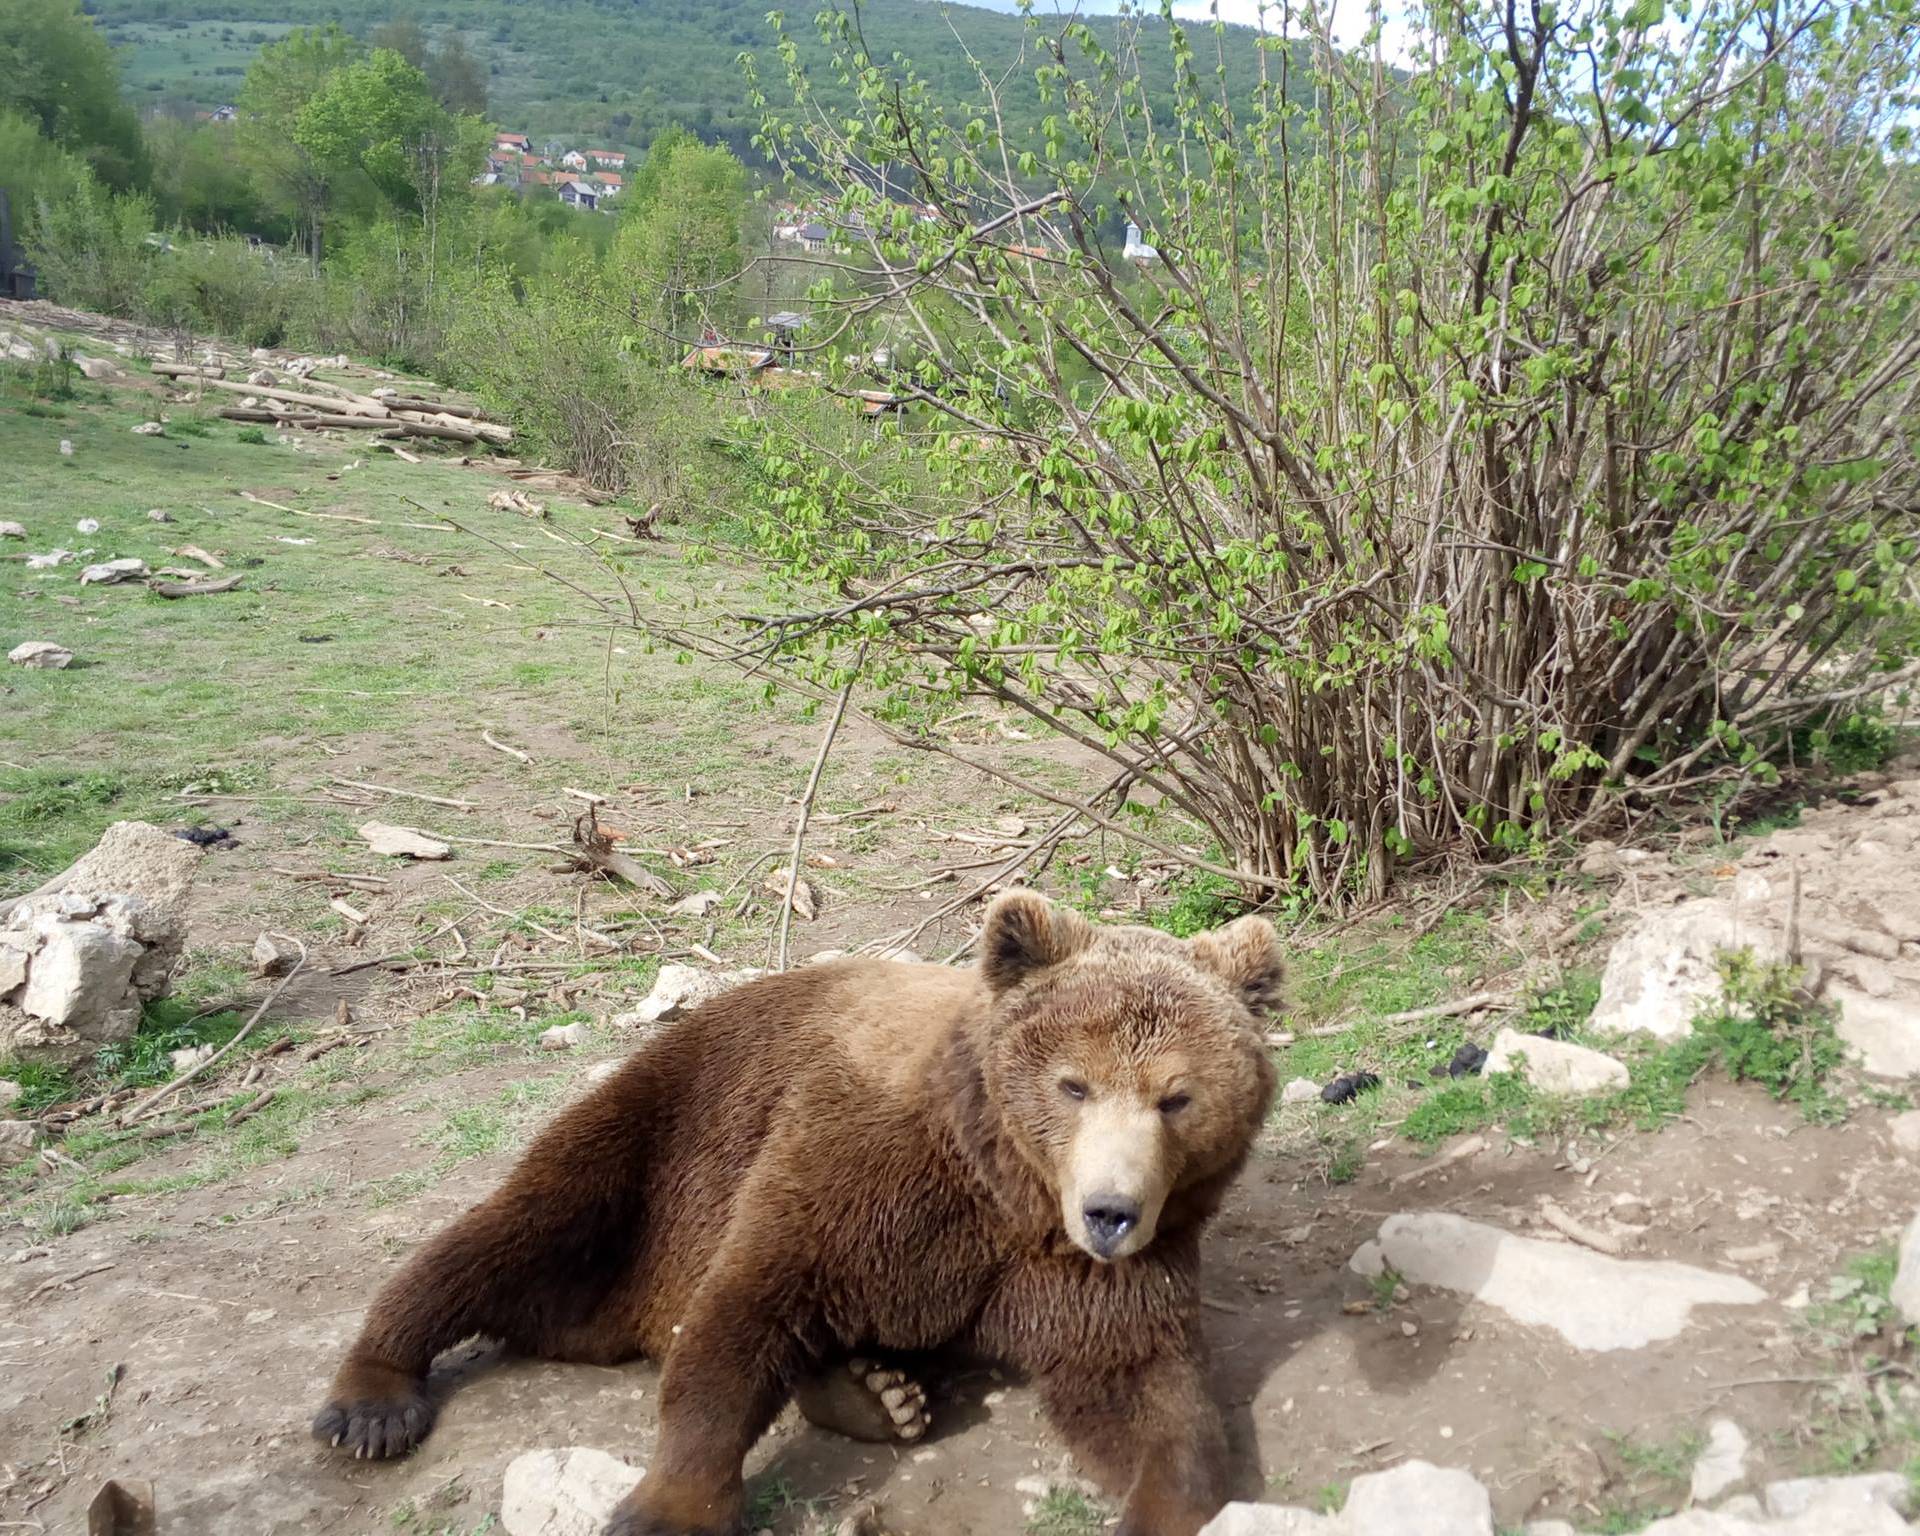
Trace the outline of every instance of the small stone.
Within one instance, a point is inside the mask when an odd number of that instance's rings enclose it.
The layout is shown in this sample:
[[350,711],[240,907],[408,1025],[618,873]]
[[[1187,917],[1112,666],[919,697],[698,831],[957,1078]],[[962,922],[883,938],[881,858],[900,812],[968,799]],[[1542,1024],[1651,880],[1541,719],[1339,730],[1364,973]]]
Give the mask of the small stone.
[[33,1124],[28,1120],[0,1120],[0,1166],[10,1166],[31,1157],[34,1151],[35,1137]]
[[1287,1105],[1318,1101],[1321,1090],[1319,1084],[1308,1078],[1296,1078],[1286,1084],[1281,1093],[1281,1103]]
[[1627,1088],[1631,1074],[1623,1063],[1601,1052],[1569,1042],[1523,1034],[1510,1028],[1500,1030],[1485,1064],[1485,1076],[1517,1071],[1542,1092],[1564,1096],[1581,1096]]
[[1403,1336],[1410,1339],[1416,1337],[1419,1331],[1417,1325],[1410,1321],[1403,1321],[1400,1326],[1400,1330]]
[[72,457],[74,450],[71,440],[61,439],[58,445],[58,451],[62,457]]
[[135,435],[148,436],[154,436],[161,435],[164,431],[163,425],[156,421],[147,421],[134,426],[131,430]]
[[503,1480],[500,1513],[502,1528],[511,1536],[599,1536],[614,1508],[640,1480],[644,1471],[593,1447],[545,1448],[524,1453],[509,1462]]
[[1354,1479],[1339,1520],[1346,1530],[1371,1536],[1494,1536],[1495,1530],[1489,1494],[1473,1476],[1463,1470],[1439,1467],[1413,1459],[1382,1473],[1367,1474]]
[[146,561],[133,557],[125,557],[86,566],[78,577],[80,585],[99,584],[116,584],[133,580],[145,580],[151,573]]
[[1695,1503],[1710,1502],[1740,1482],[1746,1476],[1746,1460],[1749,1448],[1748,1438],[1733,1421],[1721,1418],[1709,1425],[1709,1442],[1692,1469],[1690,1482],[1691,1496]]
[[19,1082],[7,1079],[0,1079],[0,1116],[10,1110],[24,1095],[24,1088]]
[[169,1059],[173,1072],[177,1075],[192,1071],[213,1058],[215,1048],[211,1044],[174,1050],[169,1053]]
[[404,857],[417,860],[434,861],[450,859],[453,851],[449,845],[411,828],[370,821],[361,825],[358,831],[374,853],[392,857]]
[[1920,1326],[1920,1214],[1917,1214],[1906,1230],[1900,1242],[1897,1271],[1889,1295],[1893,1305],[1909,1326]]
[[300,952],[296,945],[264,931],[255,938],[251,953],[256,975],[263,977],[277,977],[287,974],[298,961]]
[[617,1028],[629,1029],[678,1018],[709,999],[765,973],[753,968],[719,972],[701,971],[692,967],[676,963],[662,966],[650,993],[639,1005],[616,1016],[611,1022]]
[[542,1049],[550,1051],[567,1050],[587,1043],[591,1036],[586,1024],[576,1022],[572,1024],[551,1026],[540,1037],[539,1043]]
[[147,511],[146,515],[149,520],[156,523],[171,523],[173,519],[170,513],[163,509],[155,508]]
[[1781,1252],[1780,1243],[1771,1240],[1749,1245],[1730,1247],[1724,1251],[1728,1262],[1742,1265],[1769,1263],[1779,1259]]
[[17,522],[8,520],[0,520],[0,538],[11,538],[26,539],[27,531],[23,525]]
[[26,569],[30,571],[52,569],[75,558],[73,552],[61,548],[57,548],[45,553],[29,555],[25,562]]
[[7,654],[10,663],[31,669],[48,670],[64,670],[74,661],[74,652],[56,642],[41,640],[21,642]]
[[75,523],[75,531],[84,535],[91,535],[99,532],[101,525],[98,519],[92,518],[82,518]]
[[1772,1482],[1762,1491],[1766,1510],[1776,1519],[1794,1520],[1816,1509],[1837,1514],[1844,1510],[1866,1510],[1879,1507],[1903,1517],[1912,1509],[1912,1489],[1907,1478],[1896,1471],[1837,1477],[1812,1477]]

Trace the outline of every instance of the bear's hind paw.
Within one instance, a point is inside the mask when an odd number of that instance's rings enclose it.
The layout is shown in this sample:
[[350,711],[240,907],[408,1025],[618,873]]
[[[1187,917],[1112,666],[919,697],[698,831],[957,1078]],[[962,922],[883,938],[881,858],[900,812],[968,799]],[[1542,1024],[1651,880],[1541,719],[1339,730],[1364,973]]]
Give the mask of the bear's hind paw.
[[857,1357],[847,1362],[843,1372],[830,1370],[802,1385],[797,1395],[804,1416],[815,1425],[855,1439],[872,1442],[916,1442],[926,1434],[930,1422],[924,1389],[902,1371]]
[[436,1413],[422,1383],[416,1383],[394,1394],[377,1397],[339,1394],[316,1415],[311,1428],[315,1437],[358,1459],[382,1459],[400,1456],[412,1450],[431,1431]]

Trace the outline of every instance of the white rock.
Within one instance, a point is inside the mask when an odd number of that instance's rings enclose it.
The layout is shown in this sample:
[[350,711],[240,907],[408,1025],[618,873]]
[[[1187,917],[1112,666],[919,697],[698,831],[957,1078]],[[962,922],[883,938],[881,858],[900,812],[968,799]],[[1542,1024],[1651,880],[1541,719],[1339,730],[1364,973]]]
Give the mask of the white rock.
[[1917,1214],[1904,1233],[1900,1244],[1897,1271],[1890,1293],[1892,1303],[1910,1326],[1920,1326],[1920,1214]]
[[1319,1100],[1321,1091],[1320,1085],[1308,1078],[1297,1078],[1288,1082],[1283,1088],[1280,1096],[1282,1104],[1295,1104]]
[[99,532],[101,525],[98,519],[92,518],[82,518],[75,523],[75,531],[84,535],[91,535]]
[[1593,1351],[1632,1349],[1677,1336],[1687,1325],[1695,1305],[1751,1305],[1765,1301],[1765,1293],[1744,1279],[1673,1262],[1620,1260],[1571,1245],[1518,1236],[1449,1213],[1431,1212],[1391,1216],[1382,1224],[1378,1238],[1356,1252],[1349,1266],[1360,1274],[1375,1275],[1388,1265],[1412,1282],[1467,1293],[1524,1323],[1552,1328],[1576,1348]]
[[698,917],[703,916],[714,907],[718,906],[722,899],[721,893],[709,890],[690,893],[667,908],[668,915],[691,916]]
[[81,585],[96,584],[113,584],[146,578],[151,574],[146,561],[133,557],[121,557],[113,560],[87,565],[78,577]]
[[279,977],[291,971],[299,959],[300,951],[296,945],[263,930],[255,939],[251,952],[256,975],[263,977]]
[[430,861],[451,859],[452,850],[449,845],[411,828],[370,821],[359,827],[358,832],[376,854]]
[[0,1079],[0,1115],[8,1111],[24,1096],[24,1088],[19,1082],[7,1079]]
[[215,1048],[209,1044],[179,1049],[169,1052],[169,1059],[173,1070],[176,1075],[193,1070],[212,1058]]
[[126,1006],[135,963],[142,955],[142,945],[97,922],[63,920],[58,914],[44,913],[34,917],[32,931],[37,941],[32,951],[29,970],[19,1003],[22,1013],[85,1036]]
[[748,968],[719,972],[701,971],[689,966],[675,963],[662,966],[650,993],[638,1006],[615,1017],[612,1022],[616,1028],[634,1028],[677,1018],[713,997],[764,974],[760,969]]
[[157,523],[171,523],[173,519],[170,513],[163,509],[156,508],[147,510],[146,517],[151,521]]
[[588,1043],[590,1035],[587,1025],[576,1022],[570,1024],[552,1026],[542,1033],[539,1042],[542,1049],[550,1051],[566,1050]]
[[110,360],[75,354],[75,361],[83,376],[90,380],[99,381],[112,381],[122,377],[120,370]]
[[1364,1475],[1354,1479],[1340,1517],[1343,1526],[1355,1536],[1496,1536],[1489,1494],[1470,1473],[1457,1469],[1441,1468],[1420,1460],[1410,1460],[1383,1472]]
[[521,1454],[508,1464],[503,1481],[500,1515],[503,1528],[511,1536],[598,1536],[615,1507],[639,1481],[644,1471],[596,1448],[542,1448]]
[[164,426],[158,421],[147,421],[133,427],[131,430],[135,435],[152,436],[163,434]]
[[1722,1000],[1723,986],[1718,967],[1721,953],[1749,947],[1764,961],[1781,958],[1781,938],[1767,926],[1748,921],[1729,902],[1691,901],[1671,910],[1647,913],[1613,946],[1603,973],[1601,995],[1590,1022],[1597,1033],[1617,1035],[1644,1032],[1668,1041],[1691,1035],[1695,1016]]
[[23,525],[17,522],[8,520],[0,520],[0,537],[26,539],[27,531]]
[[43,640],[21,642],[8,653],[9,663],[32,669],[61,670],[70,666],[75,654],[69,649],[55,642]]
[[61,548],[57,548],[42,554],[29,555],[25,563],[27,570],[41,570],[54,568],[73,559],[73,552]]
[[1487,1075],[1518,1071],[1529,1083],[1544,1093],[1566,1096],[1581,1096],[1627,1088],[1631,1078],[1626,1065],[1603,1053],[1577,1044],[1522,1033],[1511,1028],[1500,1029],[1482,1071]]
[[34,1128],[31,1122],[23,1120],[0,1120],[0,1167],[11,1166],[33,1155],[35,1140]]
[[1295,1507],[1242,1502],[1228,1503],[1202,1530],[1199,1536],[1346,1536],[1349,1527],[1339,1518]]
[[1912,1490],[1907,1478],[1896,1471],[1838,1477],[1813,1477],[1778,1481],[1768,1484],[1762,1493],[1767,1511],[1777,1518],[1795,1518],[1815,1508],[1865,1508],[1878,1505],[1903,1516],[1913,1512]]
[[1920,1110],[1911,1110],[1893,1117],[1888,1124],[1889,1135],[1894,1149],[1902,1155],[1910,1159],[1920,1161]]
[[1880,998],[1838,983],[1828,989],[1827,998],[1841,1010],[1835,1026],[1840,1038],[1859,1052],[1865,1069],[1873,1075],[1898,1078],[1920,1075],[1920,1007],[1912,995]]
[[58,445],[58,449],[61,456],[66,457],[71,457],[74,452],[73,443],[69,440],[65,439],[61,439]]
[[1731,1419],[1716,1419],[1710,1426],[1708,1443],[1692,1469],[1690,1483],[1691,1497],[1695,1503],[1709,1503],[1744,1479],[1749,1443],[1743,1431]]

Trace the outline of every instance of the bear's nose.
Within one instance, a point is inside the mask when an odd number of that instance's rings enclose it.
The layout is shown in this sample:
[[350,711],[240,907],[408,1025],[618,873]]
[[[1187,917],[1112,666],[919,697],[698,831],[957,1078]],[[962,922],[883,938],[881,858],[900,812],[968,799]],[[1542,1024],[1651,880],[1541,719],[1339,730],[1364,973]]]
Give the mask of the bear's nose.
[[1083,1215],[1093,1247],[1101,1257],[1109,1257],[1125,1238],[1139,1223],[1141,1209],[1136,1201],[1116,1195],[1094,1197],[1083,1206]]

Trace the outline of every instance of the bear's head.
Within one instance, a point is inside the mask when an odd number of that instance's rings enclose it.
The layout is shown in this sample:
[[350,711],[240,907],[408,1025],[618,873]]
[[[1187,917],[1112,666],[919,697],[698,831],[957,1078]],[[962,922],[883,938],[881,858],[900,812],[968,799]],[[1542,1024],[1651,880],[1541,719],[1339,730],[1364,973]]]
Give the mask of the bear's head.
[[982,1066],[986,1090],[1019,1151],[1055,1196],[1068,1238],[1097,1261],[1119,1261],[1151,1244],[1171,1198],[1221,1186],[1246,1157],[1270,1101],[1275,1079],[1253,1011],[1275,1000],[1283,971],[1277,934],[1267,920],[1252,916],[1186,941],[1143,927],[1096,925],[1032,892],[1016,890],[999,898],[989,910],[981,942],[980,972],[991,998]]

